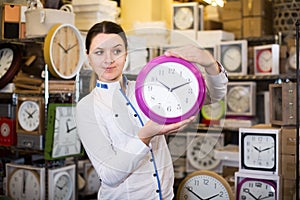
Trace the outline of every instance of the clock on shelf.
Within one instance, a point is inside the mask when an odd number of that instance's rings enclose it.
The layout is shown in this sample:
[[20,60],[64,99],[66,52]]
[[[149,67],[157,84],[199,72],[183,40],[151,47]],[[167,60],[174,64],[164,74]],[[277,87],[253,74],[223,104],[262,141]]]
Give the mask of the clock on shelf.
[[224,41],[220,42],[217,44],[218,52],[218,59],[226,70],[229,76],[230,75],[247,75],[247,71],[248,63],[247,58],[248,60],[248,44],[247,40],[236,40],[232,41]]
[[6,164],[7,184],[7,196],[13,199],[31,200],[35,199],[44,200],[45,198],[45,168],[31,166],[29,165],[25,165],[8,163]]
[[174,123],[188,118],[198,113],[204,103],[206,91],[205,81],[198,67],[188,61],[174,57],[160,56],[153,59],[144,66],[138,75],[136,81],[135,93],[138,104],[144,114],[155,122],[162,124]]
[[11,119],[6,117],[0,117],[0,146],[12,146],[16,145],[17,141],[16,128],[16,121],[15,119]]
[[187,133],[187,142],[188,146],[186,155],[187,159],[186,164],[186,168],[187,172],[191,172],[199,170],[212,170],[218,172],[222,171],[221,166],[220,167],[221,161],[220,160],[215,158],[214,153],[215,155],[214,150],[220,148],[224,146],[224,135],[221,133],[213,133],[207,132],[209,133]]
[[229,82],[227,86],[226,105],[226,116],[254,116],[256,113],[256,82],[252,81],[246,81],[244,82]]
[[71,164],[73,165],[69,165],[61,167],[48,169],[48,195],[49,199],[73,200],[75,200],[75,164]]
[[236,199],[268,199],[277,200],[281,199],[280,196],[281,181],[280,176],[276,175],[264,175],[262,174],[260,175],[248,173],[236,172],[235,175],[235,181]]
[[234,200],[234,195],[232,190],[228,182],[220,175],[214,172],[206,170],[199,170],[190,174],[183,179],[180,183],[178,188],[177,193],[176,199],[180,200],[185,199],[206,199],[227,200]]
[[199,21],[199,9],[200,11],[199,4],[196,2],[188,2],[184,3],[173,3],[172,6],[172,30],[178,34],[181,34],[185,36],[190,39],[195,40],[197,36],[197,33],[200,27],[199,26],[203,20],[204,19],[200,19],[200,24]]
[[17,45],[10,43],[1,43],[0,46],[0,89],[1,89],[7,85],[8,83],[12,81],[14,77],[18,72],[21,67],[22,55],[21,50]]
[[277,44],[269,44],[271,45],[266,45],[254,46],[254,74],[256,75],[260,75],[279,74],[279,68],[280,50],[280,46]]
[[289,68],[293,70],[296,70],[297,69],[296,60],[296,55],[297,57],[296,52],[296,46],[291,46],[293,47],[290,47],[289,51],[288,64]]
[[225,110],[226,108],[224,100],[221,100],[214,103],[205,105],[204,104],[201,110],[201,114],[202,120],[201,118],[201,123],[208,124],[219,124],[220,119],[225,116],[226,110]]
[[44,133],[44,101],[43,97],[37,96],[18,96],[17,101],[17,134],[21,133],[28,134],[33,134],[40,135]]
[[172,134],[168,135],[168,147],[170,151],[172,157],[176,158],[174,159],[181,157],[181,156],[185,157],[187,148],[188,148],[187,139],[187,135],[188,134],[179,132],[180,133]]
[[70,79],[74,77],[80,70],[84,62],[85,57],[84,56],[84,45],[82,37],[80,32],[74,25],[68,24],[54,24],[51,28],[45,38],[44,45],[44,54],[45,62],[48,66],[50,73],[55,77],[65,79]]
[[84,168],[83,175],[86,182],[86,184],[84,188],[84,191],[85,195],[89,195],[96,194],[101,186],[101,182],[99,177],[95,169],[90,162],[85,162],[83,165],[83,170]]
[[46,160],[52,160],[71,156],[75,156],[82,155],[83,150],[77,131],[75,120],[75,106],[72,104],[58,104],[50,103],[48,107],[48,116],[46,136],[45,147],[44,155]]
[[240,158],[239,166],[239,171],[242,172],[269,174],[279,174],[281,167],[281,144],[281,130],[274,128],[239,128],[239,160]]

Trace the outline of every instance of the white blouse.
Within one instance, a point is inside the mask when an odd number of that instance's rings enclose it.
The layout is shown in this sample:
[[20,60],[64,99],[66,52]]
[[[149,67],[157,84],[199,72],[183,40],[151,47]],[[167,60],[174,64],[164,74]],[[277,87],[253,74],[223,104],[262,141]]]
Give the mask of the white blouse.
[[[157,136],[152,139],[149,147],[140,140],[137,135],[138,131],[142,126],[140,119],[145,124],[148,119],[141,111],[138,106],[135,97],[135,81],[126,81],[126,94],[122,94],[119,82],[109,83],[102,83],[98,81],[97,86],[77,104],[76,118],[78,133],[82,143],[89,158],[98,174],[101,184],[98,194],[98,199],[111,200],[115,199],[118,200],[126,199],[130,200],[151,199],[159,200],[159,189],[160,187],[163,200],[171,200],[174,196],[173,192],[174,174],[171,156],[164,136]],[[206,74],[207,95],[206,99],[210,102],[223,98],[226,93],[228,79],[225,73],[221,73],[216,76],[210,76]],[[158,172],[159,184],[155,172],[154,164],[155,164]],[[154,156],[154,162],[151,155],[151,148]],[[104,88],[100,86],[104,84]]]

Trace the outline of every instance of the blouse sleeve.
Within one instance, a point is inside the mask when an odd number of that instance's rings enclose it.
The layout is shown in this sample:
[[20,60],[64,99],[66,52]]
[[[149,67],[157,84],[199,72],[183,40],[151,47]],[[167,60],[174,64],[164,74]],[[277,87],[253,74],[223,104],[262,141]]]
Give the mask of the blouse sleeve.
[[206,73],[205,76],[206,81],[207,89],[205,104],[213,103],[218,101],[225,97],[225,96],[227,92],[227,87],[228,79],[227,74],[225,70],[222,65],[218,62],[219,68],[220,66],[221,72],[217,75],[210,75]]
[[107,138],[108,132],[107,127],[104,122],[100,120],[96,117],[93,100],[93,95],[90,94],[84,98],[77,104],[76,111],[76,120],[78,132],[80,138],[84,148],[87,154],[99,176],[102,182],[110,186],[116,186],[123,182],[139,165],[145,157],[149,152],[149,147],[148,147],[138,139],[134,140],[131,140],[127,143],[125,148],[119,149],[113,145],[108,136]]

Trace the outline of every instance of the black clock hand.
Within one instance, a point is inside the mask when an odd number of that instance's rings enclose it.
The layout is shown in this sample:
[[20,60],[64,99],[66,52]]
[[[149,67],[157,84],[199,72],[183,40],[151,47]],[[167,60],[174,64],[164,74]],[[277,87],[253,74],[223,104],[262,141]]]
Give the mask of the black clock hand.
[[60,43],[57,44],[63,49],[66,54],[67,52],[67,50],[63,47],[64,46]]
[[259,152],[260,152],[262,151],[255,146],[252,147]]
[[169,90],[167,91],[171,91],[171,88],[170,88],[162,82],[158,80],[157,81],[166,88]]
[[28,115],[27,119],[28,117],[28,119],[31,118],[32,118],[31,112],[30,114],[29,111],[25,110],[25,111]]
[[67,52],[73,48],[77,46],[77,43],[71,46],[67,49],[66,48],[66,52]]
[[256,200],[259,200],[259,198],[257,198],[251,193],[249,189],[244,189],[245,193],[247,193]]
[[192,81],[187,81],[189,82],[184,83],[170,89],[170,92],[172,92],[172,91],[181,87],[190,83]]
[[272,146],[261,150],[261,152],[266,151],[274,147]]
[[263,197],[258,199],[259,200],[266,199],[271,197],[275,197],[273,196],[268,195],[268,196]]
[[188,191],[195,195],[198,199],[203,200],[205,199],[203,199],[198,195],[190,188],[189,187],[185,187]]
[[220,195],[218,194],[216,194],[208,198],[204,199],[205,200],[209,200],[214,198]]

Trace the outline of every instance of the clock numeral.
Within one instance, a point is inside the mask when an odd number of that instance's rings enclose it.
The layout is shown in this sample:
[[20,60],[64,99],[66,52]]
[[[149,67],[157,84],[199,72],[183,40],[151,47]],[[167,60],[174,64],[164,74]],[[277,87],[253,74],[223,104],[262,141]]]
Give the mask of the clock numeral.
[[182,109],[181,104],[177,104],[177,105],[176,109],[179,110],[181,110]]
[[152,91],[153,89],[154,88],[150,85],[148,85],[147,88],[148,91]]
[[169,68],[168,73],[171,74],[175,74],[175,68]]
[[164,76],[164,70],[163,69],[159,69],[158,75],[159,74],[160,76]]
[[169,112],[173,111],[172,110],[172,107],[171,106],[167,106],[166,110]]
[[208,179],[204,179],[203,181],[204,185],[208,185],[209,184],[209,180]]
[[187,94],[193,94],[193,89],[191,88],[189,88],[187,92],[189,93]]
[[198,180],[194,180],[194,184],[195,186],[199,186],[200,185],[200,181]]

